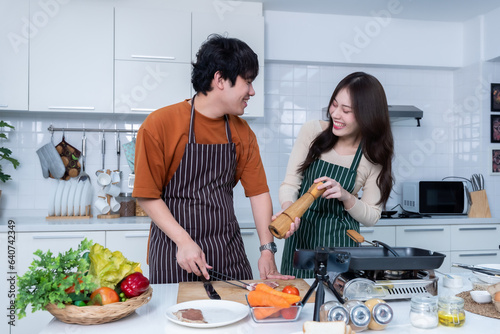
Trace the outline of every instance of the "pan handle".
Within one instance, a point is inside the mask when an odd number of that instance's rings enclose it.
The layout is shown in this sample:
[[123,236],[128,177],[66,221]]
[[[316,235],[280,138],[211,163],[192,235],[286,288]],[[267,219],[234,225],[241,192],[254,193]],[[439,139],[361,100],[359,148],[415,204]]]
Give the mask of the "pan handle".
[[386,244],[382,242],[375,240],[372,242],[378,245],[380,245],[382,246],[389,251],[396,257],[399,257],[399,255],[393,248]]

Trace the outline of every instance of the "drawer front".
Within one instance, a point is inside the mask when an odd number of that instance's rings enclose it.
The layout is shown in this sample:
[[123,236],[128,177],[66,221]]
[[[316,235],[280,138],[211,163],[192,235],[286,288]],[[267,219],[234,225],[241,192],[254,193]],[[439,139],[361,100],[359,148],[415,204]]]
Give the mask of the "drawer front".
[[[470,265],[490,264],[495,263],[500,263],[500,251],[492,250],[480,250],[478,251],[459,251],[451,252],[450,260],[451,264],[456,263],[460,263]],[[451,272],[472,272],[469,270],[455,267],[451,267]]]
[[390,246],[394,246],[396,243],[396,236],[395,227],[391,226],[382,226],[364,227],[360,226],[360,234],[368,241],[372,241],[376,240],[385,243]]
[[489,249],[498,250],[500,246],[500,226],[492,225],[460,225],[460,226],[451,226],[451,250],[484,250]]
[[449,251],[450,247],[450,226],[396,226],[396,247],[409,247],[420,248],[435,251]]

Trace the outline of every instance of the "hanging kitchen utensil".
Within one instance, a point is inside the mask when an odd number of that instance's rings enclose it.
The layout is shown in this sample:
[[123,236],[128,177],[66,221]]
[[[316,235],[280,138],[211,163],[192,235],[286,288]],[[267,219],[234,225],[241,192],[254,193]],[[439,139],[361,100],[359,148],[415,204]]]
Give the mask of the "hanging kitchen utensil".
[[122,145],[122,146],[124,150],[126,159],[129,166],[132,172],[133,173],[134,173],[134,169],[135,151],[135,142],[136,144],[135,132],[131,141]]
[[116,143],[117,161],[117,173],[118,171],[121,175],[120,164],[121,148],[120,137],[119,132],[116,132]]
[[102,163],[102,169],[104,172],[105,166],[105,145],[106,147],[105,140],[105,133],[103,130],[102,137],[101,145]]
[[82,155],[81,162],[82,160],[81,167],[81,171],[78,179],[79,183],[81,181],[83,182],[87,180],[90,182],[90,178],[88,174],[87,174],[85,170],[86,156],[86,135],[84,130],[82,138]]
[[57,145],[56,144],[56,149],[59,154],[64,165],[66,171],[61,179],[68,180],[73,177],[77,177],[80,173],[81,169],[81,164],[80,166],[79,160],[81,152],[71,145],[65,141],[65,136],[63,131],[62,141]]

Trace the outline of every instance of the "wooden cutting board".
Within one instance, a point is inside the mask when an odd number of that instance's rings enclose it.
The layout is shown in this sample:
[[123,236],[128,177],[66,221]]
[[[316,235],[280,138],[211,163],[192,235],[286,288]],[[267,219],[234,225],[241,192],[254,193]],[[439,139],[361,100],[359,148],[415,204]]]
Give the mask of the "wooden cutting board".
[[[202,282],[181,282],[179,285],[177,303],[195,300],[209,299]],[[221,297],[222,300],[235,301],[247,305],[245,297],[248,293],[248,290],[236,287],[221,281],[211,281],[214,288]],[[291,280],[271,280],[278,283],[280,285],[275,290],[280,290],[289,285],[296,286],[299,290],[301,298],[306,294],[310,287],[309,284],[302,279],[295,279]],[[246,280],[243,282],[252,283],[260,283],[264,281],[260,280]],[[307,303],[311,303],[315,301],[315,292],[314,291]],[[237,284],[239,282],[229,281],[233,283]]]

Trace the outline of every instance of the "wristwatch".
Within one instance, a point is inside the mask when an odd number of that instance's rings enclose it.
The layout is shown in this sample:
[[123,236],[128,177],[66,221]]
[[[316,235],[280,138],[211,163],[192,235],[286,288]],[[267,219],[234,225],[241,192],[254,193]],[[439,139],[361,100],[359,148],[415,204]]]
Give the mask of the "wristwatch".
[[274,241],[269,243],[265,244],[259,247],[259,251],[268,250],[270,250],[274,255],[277,251],[277,247]]

